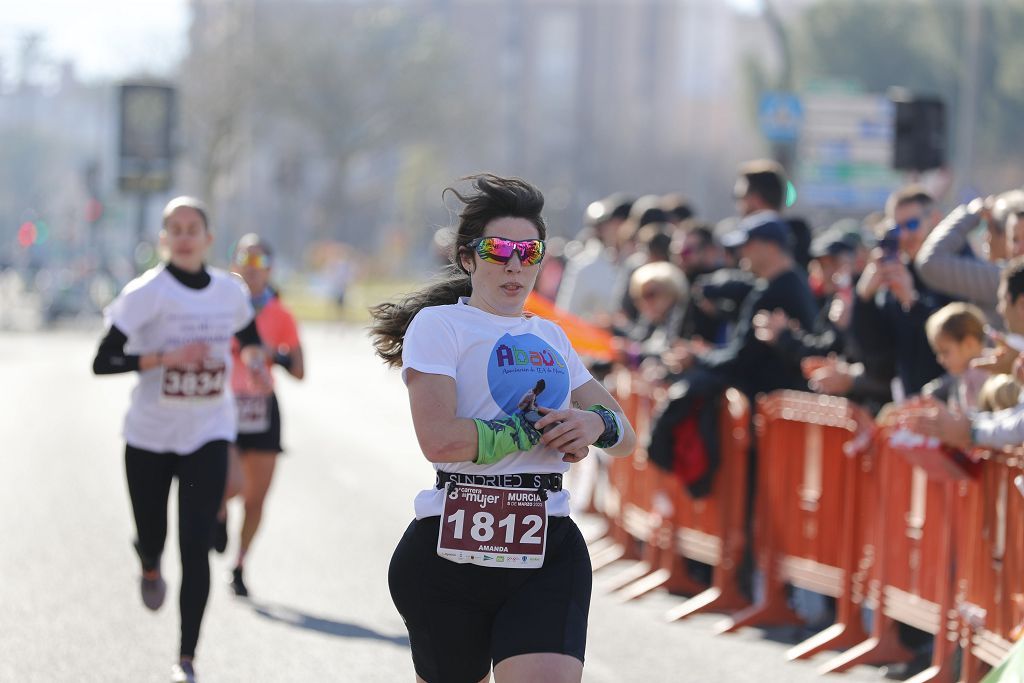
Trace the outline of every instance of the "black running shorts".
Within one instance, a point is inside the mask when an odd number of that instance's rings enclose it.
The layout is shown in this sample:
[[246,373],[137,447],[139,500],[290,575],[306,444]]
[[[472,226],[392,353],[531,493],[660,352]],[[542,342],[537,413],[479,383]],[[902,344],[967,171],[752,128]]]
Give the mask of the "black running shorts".
[[560,653],[584,660],[587,626],[592,580],[589,552],[577,525],[568,517],[550,517],[545,562],[540,569],[508,569],[455,563],[437,556],[436,549],[440,516],[412,521],[396,549],[389,569],[389,584],[393,600],[407,626],[416,674],[429,683],[478,683],[499,662],[511,656],[536,653]]
[[241,451],[249,450],[264,451],[276,453],[280,453],[284,450],[281,445],[281,418],[276,394],[270,394],[270,419],[268,429],[263,432],[247,434],[238,433],[236,440],[236,444]]

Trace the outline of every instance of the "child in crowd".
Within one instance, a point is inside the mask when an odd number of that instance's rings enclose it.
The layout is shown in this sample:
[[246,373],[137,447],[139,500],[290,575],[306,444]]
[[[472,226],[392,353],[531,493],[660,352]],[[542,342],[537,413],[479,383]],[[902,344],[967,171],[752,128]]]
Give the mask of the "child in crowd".
[[939,363],[948,373],[925,387],[924,393],[946,401],[950,408],[969,414],[978,410],[978,394],[988,376],[986,372],[971,366],[971,361],[983,354],[986,339],[984,314],[975,306],[961,302],[955,302],[946,305],[927,318],[925,329],[927,337]]

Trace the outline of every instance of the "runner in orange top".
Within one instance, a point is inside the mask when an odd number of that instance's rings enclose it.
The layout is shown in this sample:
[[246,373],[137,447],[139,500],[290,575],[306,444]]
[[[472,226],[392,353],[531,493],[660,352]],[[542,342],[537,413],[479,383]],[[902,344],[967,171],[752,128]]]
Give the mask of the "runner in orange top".
[[[238,434],[225,499],[241,494],[244,501],[245,517],[242,527],[237,559],[230,584],[237,596],[248,596],[248,591],[243,579],[243,569],[246,556],[260,523],[264,504],[272,479],[278,454],[282,452],[280,411],[270,375],[273,364],[281,365],[295,378],[302,379],[304,375],[303,355],[294,318],[281,302],[269,284],[272,255],[269,246],[255,234],[247,234],[241,238],[236,249],[233,270],[245,280],[249,288],[256,313],[256,326],[264,343],[268,348],[266,365],[249,366],[236,359],[232,375],[232,386],[238,410]],[[222,553],[227,543],[226,508],[214,546]],[[260,386],[272,388],[269,393]]]

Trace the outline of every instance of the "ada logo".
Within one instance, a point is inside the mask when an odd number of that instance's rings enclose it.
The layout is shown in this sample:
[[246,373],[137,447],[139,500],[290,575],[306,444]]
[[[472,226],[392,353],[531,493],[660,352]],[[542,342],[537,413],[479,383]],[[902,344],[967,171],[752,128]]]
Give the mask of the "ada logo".
[[515,335],[504,334],[495,344],[488,358],[487,365],[488,388],[494,401],[508,415],[516,412],[523,397],[534,388],[539,380],[544,379],[544,388],[536,400],[538,406],[553,408],[561,406],[569,392],[569,376],[565,360],[550,344],[533,334]]

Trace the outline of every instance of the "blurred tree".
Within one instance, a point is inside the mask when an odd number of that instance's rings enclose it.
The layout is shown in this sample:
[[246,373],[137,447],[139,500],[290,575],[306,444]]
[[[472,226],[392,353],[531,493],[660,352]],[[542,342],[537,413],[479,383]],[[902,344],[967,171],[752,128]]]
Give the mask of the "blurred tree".
[[[446,132],[459,130],[446,74],[450,73],[439,21],[417,14],[414,8],[346,3],[298,2],[199,2],[222,22],[204,27],[200,18],[193,29],[193,47],[181,79],[190,127],[189,152],[201,173],[203,190],[211,199],[223,194],[217,184],[233,185],[232,181],[256,183],[248,192],[270,190],[278,201],[294,204],[289,217],[310,223],[297,241],[341,239],[365,246],[374,245],[369,228],[395,218],[394,187],[375,182],[378,177],[394,178],[394,167],[402,162],[406,149],[444,146]],[[270,170],[263,174],[257,166],[265,159]]]

